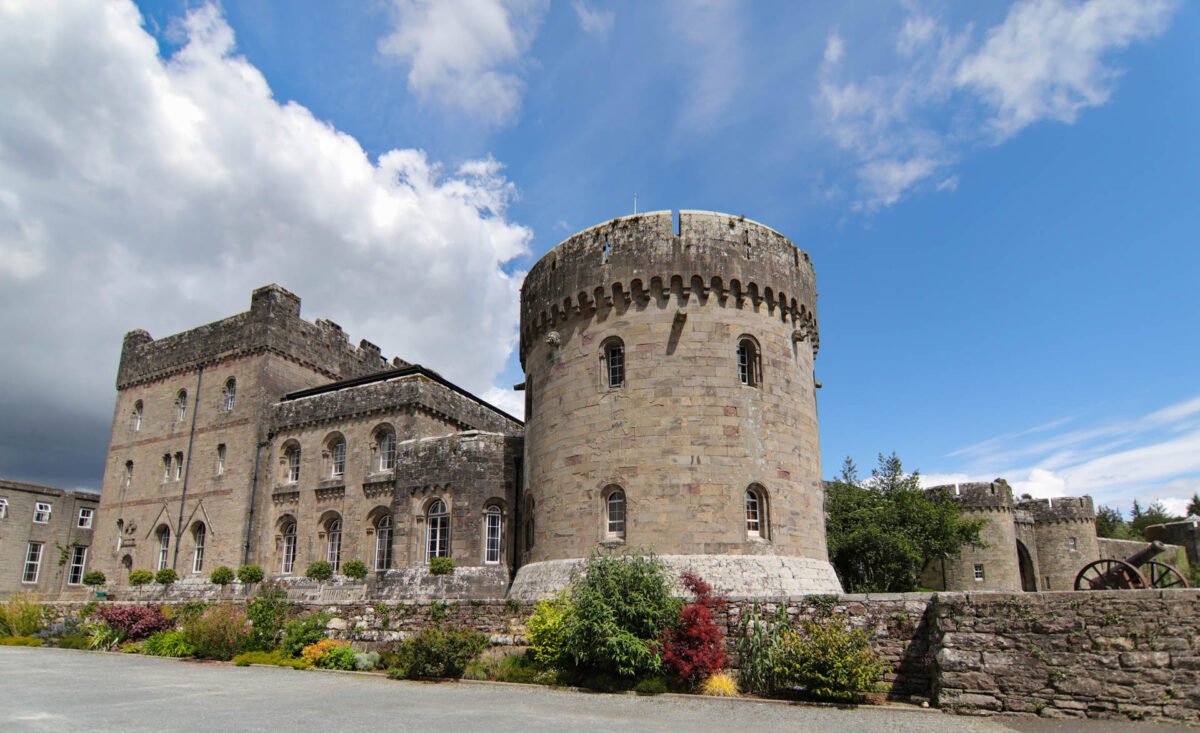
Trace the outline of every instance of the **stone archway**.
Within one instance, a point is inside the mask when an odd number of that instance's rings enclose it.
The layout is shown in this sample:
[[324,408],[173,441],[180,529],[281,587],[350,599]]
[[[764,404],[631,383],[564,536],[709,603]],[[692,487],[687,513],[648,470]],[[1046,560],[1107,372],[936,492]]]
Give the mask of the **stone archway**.
[[1026,592],[1034,592],[1037,590],[1036,583],[1036,572],[1034,568],[1031,556],[1025,545],[1020,540],[1016,540],[1019,569],[1022,590]]

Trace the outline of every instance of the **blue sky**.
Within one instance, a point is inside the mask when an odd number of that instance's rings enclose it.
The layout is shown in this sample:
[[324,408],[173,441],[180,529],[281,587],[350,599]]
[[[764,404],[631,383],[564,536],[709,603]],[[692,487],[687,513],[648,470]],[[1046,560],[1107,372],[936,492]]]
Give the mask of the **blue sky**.
[[1200,112],[1200,9],[1168,0],[1023,0],[1015,3],[698,1],[386,0],[362,3],[33,0],[0,7],[0,333],[12,347],[0,359],[0,476],[72,486],[98,486],[107,442],[120,337],[134,327],[162,336],[245,309],[252,287],[276,280],[302,296],[306,318],[327,317],[394,354],[423,363],[516,412],[516,294],[523,272],[552,246],[579,229],[640,209],[710,209],[748,216],[778,229],[811,255],[818,275],[821,349],[817,364],[824,473],[831,477],[847,455],[867,471],[879,452],[894,452],[933,481],[1005,478],[1036,496],[1089,493],[1107,505],[1163,499],[1175,510],[1200,487],[1200,346],[1196,345],[1200,159],[1195,120]]

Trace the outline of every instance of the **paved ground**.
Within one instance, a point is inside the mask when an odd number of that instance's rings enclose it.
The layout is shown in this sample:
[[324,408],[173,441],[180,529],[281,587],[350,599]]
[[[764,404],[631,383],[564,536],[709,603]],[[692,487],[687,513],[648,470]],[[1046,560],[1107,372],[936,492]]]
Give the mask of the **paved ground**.
[[145,657],[36,648],[0,647],[0,731],[15,731],[288,730],[371,730],[468,732],[577,733],[584,731],[679,731],[688,733],[789,730],[840,733],[1050,731],[1097,733],[1179,731],[1175,726],[1084,721],[1057,722],[1034,719],[983,719],[915,709],[847,709],[675,696],[651,697],[578,693],[542,688],[504,685],[398,682],[375,676],[302,672],[281,668],[244,668]]

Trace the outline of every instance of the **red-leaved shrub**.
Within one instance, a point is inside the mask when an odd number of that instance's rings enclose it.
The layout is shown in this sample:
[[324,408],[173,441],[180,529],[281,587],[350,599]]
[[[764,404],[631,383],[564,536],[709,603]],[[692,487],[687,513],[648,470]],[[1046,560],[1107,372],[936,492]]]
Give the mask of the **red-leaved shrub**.
[[694,601],[681,607],[679,626],[664,635],[662,651],[663,661],[679,682],[692,684],[723,668],[726,663],[726,655],[724,649],[724,634],[714,621],[714,611],[724,608],[725,601],[723,597],[712,592],[712,588],[699,576],[689,571],[681,573],[682,584],[696,597]]
[[108,626],[124,633],[127,639],[136,640],[146,637],[156,632],[172,629],[174,625],[162,612],[158,606],[121,605],[101,606],[96,612]]

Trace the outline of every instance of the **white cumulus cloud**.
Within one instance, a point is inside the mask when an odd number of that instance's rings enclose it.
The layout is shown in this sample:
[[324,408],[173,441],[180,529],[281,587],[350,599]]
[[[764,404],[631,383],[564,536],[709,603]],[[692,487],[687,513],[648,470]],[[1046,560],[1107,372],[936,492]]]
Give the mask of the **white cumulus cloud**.
[[464,112],[483,121],[497,124],[510,121],[518,111],[524,86],[520,74],[522,63],[548,6],[548,0],[391,0],[395,28],[377,43],[380,52],[409,66],[408,86],[421,100]]
[[591,10],[583,0],[574,0],[572,6],[578,17],[581,30],[588,34],[601,38],[606,37],[616,21],[614,11],[596,10]]
[[[214,5],[192,10],[182,24],[187,44],[165,60],[129,0],[41,0],[35,3],[0,3],[0,303],[0,328],[7,346],[0,354],[6,389],[0,395],[0,465],[6,474],[64,471],[98,482],[100,466],[79,456],[102,458],[112,409],[113,384],[122,333],[140,327],[159,337],[245,310],[253,287],[276,281],[301,295],[306,318],[327,317],[342,324],[354,341],[366,337],[391,354],[422,363],[477,392],[489,391],[515,343],[520,273],[506,274],[503,265],[525,252],[532,233],[505,216],[514,191],[495,160],[485,159],[447,170],[415,149],[391,150],[373,163],[358,143],[294,102],[279,104],[261,72],[235,53],[234,34]],[[519,399],[503,405],[520,414]]]

